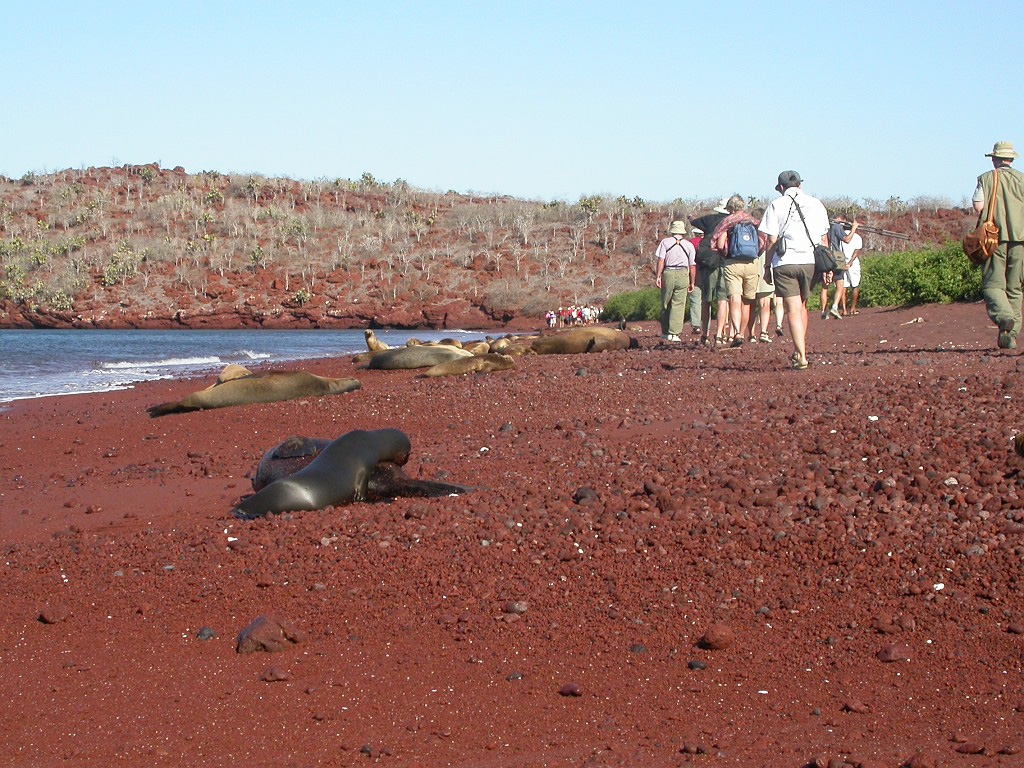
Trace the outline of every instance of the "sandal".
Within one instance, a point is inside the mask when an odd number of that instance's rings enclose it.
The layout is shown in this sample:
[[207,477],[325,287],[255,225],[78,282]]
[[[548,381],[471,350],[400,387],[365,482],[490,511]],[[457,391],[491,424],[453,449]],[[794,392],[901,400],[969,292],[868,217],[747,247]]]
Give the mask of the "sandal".
[[791,366],[792,370],[799,371],[807,370],[809,366],[808,360],[794,356],[791,360]]
[[762,343],[772,343],[772,339],[770,335],[766,332],[762,332],[760,335],[759,340]]
[[744,342],[743,337],[739,335],[733,337],[730,347],[737,348],[742,346]]

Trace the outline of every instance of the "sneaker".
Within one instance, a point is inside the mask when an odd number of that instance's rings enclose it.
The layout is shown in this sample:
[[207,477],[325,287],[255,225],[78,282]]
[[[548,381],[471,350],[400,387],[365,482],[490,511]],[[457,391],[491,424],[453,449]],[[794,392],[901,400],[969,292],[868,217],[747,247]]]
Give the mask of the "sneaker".
[[828,312],[824,309],[821,314],[821,320],[825,320],[829,318]]
[[782,326],[783,325],[776,325],[775,332],[778,337],[782,337],[784,336],[784,332]]
[[842,316],[836,307],[829,308],[829,315],[836,319],[842,319]]
[[671,342],[680,342],[681,338],[675,334],[668,334],[665,338],[666,341]]
[[759,341],[762,343],[772,343],[772,337],[766,332],[760,333]]

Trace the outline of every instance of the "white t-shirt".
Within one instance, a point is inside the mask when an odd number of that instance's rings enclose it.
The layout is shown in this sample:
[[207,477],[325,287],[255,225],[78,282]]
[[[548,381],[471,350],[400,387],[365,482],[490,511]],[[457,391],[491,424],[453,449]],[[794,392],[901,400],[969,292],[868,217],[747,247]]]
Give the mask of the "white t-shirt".
[[[856,260],[848,263],[846,279],[850,287],[859,287],[860,283],[861,269],[861,259],[859,256]],[[862,248],[863,244],[863,240],[859,234],[854,233],[849,243],[842,242],[842,250],[849,260],[856,251]]]
[[[813,247],[821,243],[821,237],[826,234],[829,228],[828,212],[820,201],[799,189],[794,187],[786,190],[784,194],[769,203],[762,218],[759,231],[770,237],[774,237],[786,240],[786,254],[780,258],[777,249],[773,258],[772,267],[808,264],[814,264]],[[798,204],[808,227],[806,231],[796,208]]]
[[863,247],[863,241],[860,235],[856,233],[854,233],[850,241],[841,243],[842,249],[848,260],[853,256],[855,252]]

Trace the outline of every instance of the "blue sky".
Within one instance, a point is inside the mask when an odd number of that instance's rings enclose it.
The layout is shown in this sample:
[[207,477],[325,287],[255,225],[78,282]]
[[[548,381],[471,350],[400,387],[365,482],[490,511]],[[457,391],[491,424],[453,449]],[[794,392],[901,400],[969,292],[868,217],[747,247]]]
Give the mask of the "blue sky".
[[770,195],[779,170],[797,169],[814,195],[860,199],[939,197],[959,205],[970,195],[995,140],[1012,140],[1024,152],[1024,97],[1018,52],[1024,5],[1014,2],[763,2],[701,3],[636,0],[632,2],[502,1],[217,2],[3,2],[4,39],[0,173],[11,177],[70,168],[159,161],[161,166],[308,179],[359,178],[365,171],[386,182],[401,178],[418,188],[576,201],[582,194],[627,195],[656,201],[730,194]]

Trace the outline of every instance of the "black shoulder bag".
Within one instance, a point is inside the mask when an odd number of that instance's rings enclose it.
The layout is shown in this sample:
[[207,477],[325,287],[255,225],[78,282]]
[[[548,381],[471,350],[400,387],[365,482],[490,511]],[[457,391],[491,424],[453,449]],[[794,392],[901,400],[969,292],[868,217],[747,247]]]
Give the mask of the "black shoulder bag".
[[837,271],[838,267],[836,260],[831,249],[825,245],[815,242],[809,231],[805,218],[799,205],[794,197],[792,199],[813,249],[815,269],[819,272],[824,273]]

